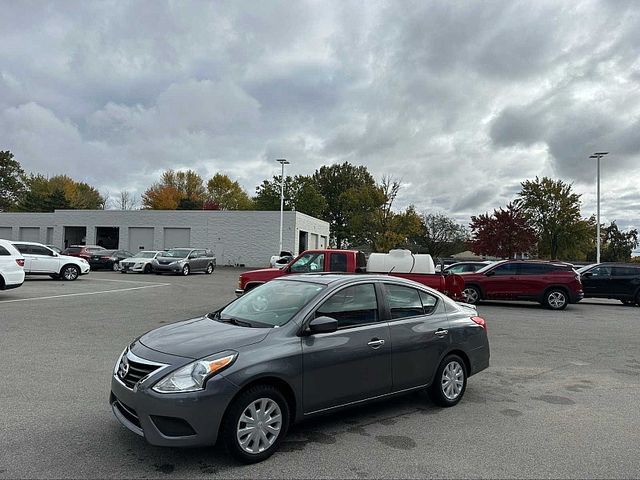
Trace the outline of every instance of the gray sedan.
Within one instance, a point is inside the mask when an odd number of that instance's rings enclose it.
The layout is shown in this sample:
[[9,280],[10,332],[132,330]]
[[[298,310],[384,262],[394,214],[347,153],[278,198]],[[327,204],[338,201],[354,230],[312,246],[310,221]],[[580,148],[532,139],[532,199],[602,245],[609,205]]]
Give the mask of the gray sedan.
[[305,274],[280,278],[258,287],[219,310],[202,317],[162,327],[147,333],[127,347],[116,362],[112,378],[110,401],[115,416],[122,424],[154,445],[169,446],[211,445],[220,439],[235,458],[247,463],[261,461],[270,456],[282,441],[290,424],[314,415],[424,388],[436,404],[447,407],[457,404],[464,395],[468,377],[488,367],[490,354],[485,322],[472,307],[457,303],[435,291],[415,282],[382,275]]

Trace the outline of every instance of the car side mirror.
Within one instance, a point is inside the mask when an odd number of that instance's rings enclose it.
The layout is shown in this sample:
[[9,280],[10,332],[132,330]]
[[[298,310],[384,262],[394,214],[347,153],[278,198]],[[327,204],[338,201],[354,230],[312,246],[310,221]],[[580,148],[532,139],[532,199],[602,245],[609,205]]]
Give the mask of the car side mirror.
[[495,275],[495,271],[491,270],[492,271],[489,271],[484,275],[488,277]]
[[326,316],[320,316],[310,321],[308,326],[308,330],[309,334],[329,333],[334,332],[337,330],[338,323],[336,319]]

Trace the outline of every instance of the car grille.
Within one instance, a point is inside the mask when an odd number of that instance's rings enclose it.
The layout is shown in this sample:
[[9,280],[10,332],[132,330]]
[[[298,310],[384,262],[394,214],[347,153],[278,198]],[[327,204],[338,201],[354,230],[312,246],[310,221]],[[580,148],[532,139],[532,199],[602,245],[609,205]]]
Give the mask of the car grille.
[[127,352],[122,358],[118,367],[116,374],[121,381],[128,387],[132,389],[138,382],[150,374],[159,369],[162,365],[138,362],[140,361],[132,360]]
[[168,265],[173,262],[170,260],[159,260],[158,263],[162,265]]

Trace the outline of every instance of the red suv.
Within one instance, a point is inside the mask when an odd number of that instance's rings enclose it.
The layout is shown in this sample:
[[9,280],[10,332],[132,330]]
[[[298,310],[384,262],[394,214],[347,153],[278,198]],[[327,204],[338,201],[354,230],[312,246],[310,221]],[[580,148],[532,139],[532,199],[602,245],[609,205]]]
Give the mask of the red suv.
[[473,273],[461,273],[465,282],[463,294],[468,303],[475,304],[482,300],[526,300],[539,302],[552,310],[562,310],[570,303],[578,303],[584,295],[579,274],[573,270],[572,265],[560,262],[507,260],[495,263]]
[[60,254],[71,256],[83,258],[88,261],[92,256],[101,252],[105,251],[104,247],[91,245],[73,245],[64,249]]

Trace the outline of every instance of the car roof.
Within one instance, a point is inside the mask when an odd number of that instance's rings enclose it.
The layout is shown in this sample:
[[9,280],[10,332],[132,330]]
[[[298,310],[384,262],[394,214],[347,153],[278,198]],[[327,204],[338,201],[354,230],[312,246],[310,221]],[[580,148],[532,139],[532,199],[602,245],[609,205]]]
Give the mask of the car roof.
[[10,243],[17,244],[31,245],[44,246],[48,246],[46,245],[38,242],[24,241],[19,240],[17,241],[13,241]]

